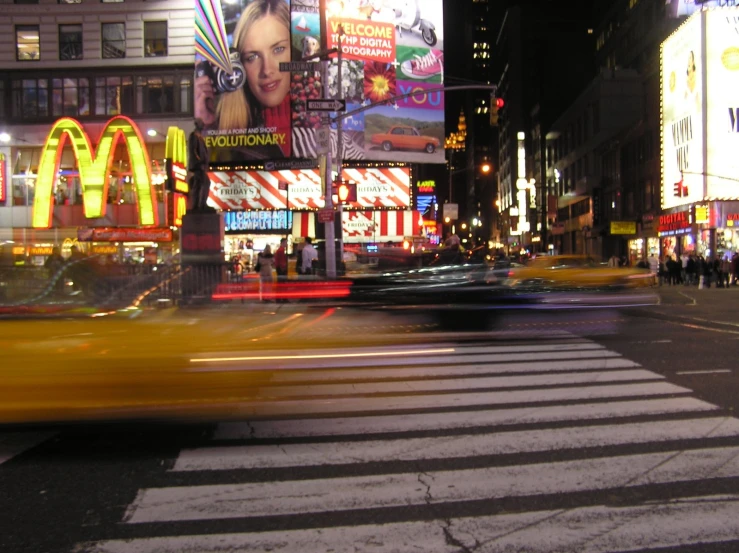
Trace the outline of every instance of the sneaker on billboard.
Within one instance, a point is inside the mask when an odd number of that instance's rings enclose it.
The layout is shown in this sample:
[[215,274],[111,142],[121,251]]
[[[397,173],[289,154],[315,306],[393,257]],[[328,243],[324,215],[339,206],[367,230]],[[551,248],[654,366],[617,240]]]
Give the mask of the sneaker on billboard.
[[441,74],[443,70],[443,52],[436,49],[431,49],[428,54],[421,56],[414,53],[414,59],[407,60],[401,63],[401,69],[406,76],[416,79],[427,79]]

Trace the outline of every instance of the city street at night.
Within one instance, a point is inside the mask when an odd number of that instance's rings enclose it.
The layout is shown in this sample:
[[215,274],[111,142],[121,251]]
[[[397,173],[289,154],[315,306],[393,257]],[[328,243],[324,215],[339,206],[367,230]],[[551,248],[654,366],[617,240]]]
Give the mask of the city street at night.
[[[624,310],[508,315],[491,332],[444,332],[423,317],[292,305],[236,304],[216,309],[183,311],[166,315],[172,322],[211,318],[210,333],[232,333],[229,350],[206,355],[197,339],[192,342],[191,372],[211,377],[199,381],[206,391],[199,416],[181,410],[179,420],[152,414],[139,419],[4,427],[0,435],[0,508],[4,523],[0,549],[16,552],[437,551],[616,552],[625,551],[696,552],[736,550],[739,467],[739,420],[735,418],[739,381],[731,355],[739,334],[733,315],[739,303],[739,288],[659,287],[660,305]],[[250,391],[233,376],[249,372],[267,374]],[[231,394],[212,395],[226,374],[231,376]],[[242,331],[245,347],[233,350],[236,327]],[[70,327],[75,321],[49,320],[40,324]],[[152,311],[141,318],[166,316]]]

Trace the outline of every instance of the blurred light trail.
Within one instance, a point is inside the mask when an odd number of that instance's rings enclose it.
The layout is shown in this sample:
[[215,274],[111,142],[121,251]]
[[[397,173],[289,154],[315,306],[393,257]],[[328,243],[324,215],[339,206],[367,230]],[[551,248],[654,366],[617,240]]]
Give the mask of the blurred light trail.
[[415,355],[422,355],[442,353],[451,353],[455,352],[455,348],[440,348],[438,349],[430,349],[390,352],[375,352],[308,355],[286,355],[264,356],[219,357],[198,359],[196,358],[190,359],[190,362],[195,363],[227,362],[238,361],[275,360],[294,360],[317,359],[346,358],[371,357],[406,356]]

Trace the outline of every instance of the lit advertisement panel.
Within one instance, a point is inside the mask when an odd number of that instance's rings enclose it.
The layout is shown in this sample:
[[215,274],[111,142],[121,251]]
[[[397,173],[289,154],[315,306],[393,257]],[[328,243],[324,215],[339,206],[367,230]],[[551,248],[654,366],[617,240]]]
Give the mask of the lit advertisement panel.
[[728,5],[731,0],[708,0],[704,1],[698,0],[666,0],[665,5],[666,16],[674,18],[691,15],[694,13],[705,8],[713,8]]
[[[349,111],[369,108],[343,118],[342,159],[444,163],[444,95],[436,89],[443,86],[444,62],[443,35],[443,0],[343,0],[326,0],[325,19],[328,47],[338,47],[340,32],[343,28],[341,92],[338,85],[338,63],[334,55],[328,71],[329,90],[323,90],[320,72],[306,71],[280,72],[279,64],[300,60],[319,51],[321,17],[318,0],[195,0],[195,117],[204,120],[204,134],[213,162],[229,163],[286,158],[316,158],[319,153],[318,129],[325,125],[321,116],[337,114],[307,110],[308,100],[337,97],[340,91]],[[337,131],[334,121],[330,145],[336,155]],[[394,100],[393,97],[414,92],[412,97]],[[367,107],[380,101],[383,105]]]
[[735,94],[739,87],[739,7],[705,12],[706,22],[707,116],[706,128],[707,132],[707,197],[711,199],[739,199],[739,103]]
[[[323,208],[325,204],[321,184],[321,176],[318,169],[269,171],[261,170],[235,171],[209,171],[210,185],[208,204],[219,210],[230,211],[266,209],[314,210]],[[345,209],[380,208],[396,209],[409,207],[411,199],[410,184],[410,169],[406,167],[372,168],[353,168],[345,167],[342,173],[343,179],[357,183],[357,202],[345,205]]]
[[704,69],[701,65],[701,15],[697,14],[684,23],[680,28],[663,42],[661,50],[662,159],[663,167],[662,190],[662,208],[666,209],[702,200],[704,196],[703,174],[705,170],[703,150],[703,81]]
[[248,211],[228,212],[224,213],[225,234],[235,234],[252,231],[288,232],[292,230],[292,212],[281,210],[279,211]]

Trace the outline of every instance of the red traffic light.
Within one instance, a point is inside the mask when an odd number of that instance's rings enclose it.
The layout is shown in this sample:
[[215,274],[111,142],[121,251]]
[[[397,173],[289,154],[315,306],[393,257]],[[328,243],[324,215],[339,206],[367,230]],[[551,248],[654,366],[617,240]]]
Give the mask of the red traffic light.
[[503,99],[501,98],[496,98],[495,103],[497,108],[501,108],[504,107],[505,103]]
[[357,201],[357,194],[356,183],[352,182],[342,181],[336,181],[334,188],[334,192],[338,198],[339,202],[344,203],[349,203]]
[[347,184],[343,183],[339,185],[338,191],[338,195],[339,199],[342,203],[346,202],[349,196],[349,188]]

